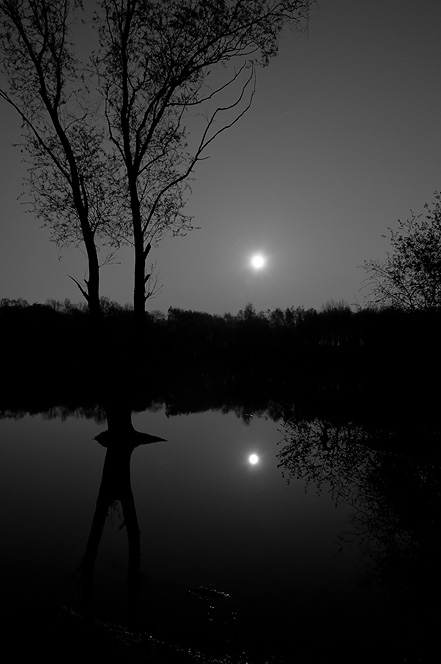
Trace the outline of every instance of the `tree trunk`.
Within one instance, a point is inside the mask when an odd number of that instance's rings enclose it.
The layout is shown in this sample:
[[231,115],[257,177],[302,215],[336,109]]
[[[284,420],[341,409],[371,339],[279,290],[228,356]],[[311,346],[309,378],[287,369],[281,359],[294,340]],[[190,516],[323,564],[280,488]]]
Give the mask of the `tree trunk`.
[[134,309],[135,331],[139,334],[143,331],[145,319],[145,260],[142,236],[137,242],[135,238],[135,256],[134,279]]
[[89,311],[93,320],[97,321],[101,320],[102,315],[99,290],[100,284],[100,280],[98,255],[93,232],[89,224],[87,213],[81,206],[77,205],[79,212],[80,220],[84,243],[88,260],[88,279],[85,280],[87,290],[85,290],[77,280],[73,279],[86,299]]
[[144,249],[144,237],[142,229],[142,222],[140,205],[136,185],[136,179],[132,178],[130,185],[130,192],[133,230],[134,252],[135,256],[134,275],[134,298],[133,302],[134,308],[135,338],[136,342],[141,340],[144,329],[145,317],[145,273],[146,253]]
[[88,301],[88,305],[89,311],[92,317],[97,320],[101,318],[102,313],[101,308],[99,286],[99,278],[100,280],[98,258],[94,242],[92,241],[91,247],[86,246],[88,258],[89,272],[89,276],[87,281]]

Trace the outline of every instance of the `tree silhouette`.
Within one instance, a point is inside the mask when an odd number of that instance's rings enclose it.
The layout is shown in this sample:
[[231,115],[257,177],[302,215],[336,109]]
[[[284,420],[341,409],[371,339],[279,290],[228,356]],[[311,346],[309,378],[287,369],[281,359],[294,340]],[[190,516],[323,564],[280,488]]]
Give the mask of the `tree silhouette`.
[[390,229],[388,238],[393,251],[389,253],[384,261],[376,260],[365,261],[364,266],[367,276],[365,285],[369,290],[368,298],[377,304],[392,306],[407,310],[435,309],[441,307],[441,193],[436,192],[432,206],[425,204],[426,212],[418,215],[412,213],[410,218],[404,221],[399,220],[397,230]]
[[[72,31],[76,24],[76,16],[71,10],[71,5],[77,7],[79,3],[60,0],[38,2],[31,0],[4,0],[0,5],[0,53],[7,86],[0,88],[0,96],[17,111],[22,122],[22,137],[21,148],[29,167],[26,180],[30,210],[50,228],[52,239],[60,246],[71,243],[84,245],[88,261],[88,277],[83,285],[75,280],[86,300],[92,314],[100,314],[98,241],[105,237],[109,238],[107,231],[116,224],[119,216],[112,201],[118,200],[113,191],[114,171],[103,150],[103,130],[95,120],[99,101],[93,93],[87,71],[74,54]],[[112,243],[118,235],[112,232]]]
[[185,234],[192,228],[192,218],[182,212],[189,193],[189,177],[214,140],[246,114],[254,95],[255,65],[266,65],[277,53],[278,39],[285,24],[302,29],[308,19],[311,1],[245,0],[171,0],[167,3],[141,0],[99,0],[91,22],[98,32],[99,44],[89,60],[81,64],[74,54],[74,29],[82,3],[78,0],[5,0],[0,3],[1,51],[9,88],[0,90],[0,96],[17,110],[24,124],[23,146],[30,160],[29,178],[32,208],[51,228],[56,242],[84,242],[90,265],[86,288],[77,283],[92,309],[99,310],[99,266],[96,245],[100,235],[114,247],[125,241],[133,245],[135,258],[134,291],[135,320],[143,324],[146,298],[152,294],[151,273],[147,275],[146,262],[151,249],[166,233]]
[[[267,64],[277,52],[277,40],[283,26],[288,23],[300,26],[308,17],[309,1],[278,2],[273,0],[216,2],[174,0],[165,4],[156,2],[101,0],[100,5],[100,53],[95,62],[100,78],[101,93],[105,100],[105,111],[109,136],[126,177],[135,259],[134,306],[136,320],[143,321],[146,297],[151,293],[145,288],[150,276],[146,274],[146,260],[151,248],[165,233],[184,234],[191,228],[191,218],[182,212],[188,190],[188,179],[198,161],[205,157],[207,148],[221,133],[235,124],[249,108],[254,94],[255,63]],[[196,113],[205,115],[202,122],[195,121]]]

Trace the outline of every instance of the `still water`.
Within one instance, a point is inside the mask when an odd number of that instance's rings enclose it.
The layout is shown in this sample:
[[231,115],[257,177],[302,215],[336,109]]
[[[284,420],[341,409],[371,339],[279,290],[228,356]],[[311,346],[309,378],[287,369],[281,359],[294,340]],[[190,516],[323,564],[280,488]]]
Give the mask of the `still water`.
[[[298,429],[263,415],[244,418],[217,411],[171,416],[161,407],[132,415],[134,428],[163,438],[167,441],[137,446],[131,455],[131,483],[141,535],[142,588],[139,604],[139,623],[147,633],[170,642],[185,642],[199,649],[226,653],[247,652],[264,661],[327,661],[366,661],[376,653],[388,653],[388,661],[405,661],[411,652],[420,662],[433,634],[434,613],[427,610],[427,597],[422,594],[416,607],[415,595],[386,583],[382,575],[373,573],[375,556],[384,556],[384,545],[372,520],[390,508],[379,505],[381,491],[368,500],[366,485],[368,464],[379,466],[378,453],[359,453],[366,448],[357,443],[357,457],[350,457],[346,439],[343,444],[346,466],[333,448],[331,465],[323,470],[320,455],[312,447],[299,458],[305,438],[298,440]],[[79,572],[92,522],[107,450],[94,439],[107,425],[81,416],[52,414],[0,420],[2,482],[1,486],[2,526],[3,613],[13,611],[29,616],[42,605],[79,607],[81,589]],[[95,565],[93,599],[94,615],[115,625],[127,619],[127,534],[118,502],[109,510]],[[357,467],[364,482],[362,490],[357,484]],[[258,463],[250,463],[250,455],[256,455]]]

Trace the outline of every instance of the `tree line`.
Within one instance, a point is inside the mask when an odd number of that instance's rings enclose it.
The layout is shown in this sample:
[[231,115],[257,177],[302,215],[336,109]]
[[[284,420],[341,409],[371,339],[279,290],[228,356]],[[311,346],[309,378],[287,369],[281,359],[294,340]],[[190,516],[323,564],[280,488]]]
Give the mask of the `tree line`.
[[[441,324],[440,310],[409,311],[388,307],[370,307],[354,309],[343,302],[329,302],[319,310],[299,306],[258,312],[250,302],[236,314],[228,313],[221,315],[170,307],[167,312],[153,311],[147,314],[143,329],[144,355],[137,357],[138,367],[145,364],[144,375],[167,371],[171,373],[181,370],[203,373],[209,371],[279,374],[312,370],[340,373],[345,370],[389,373],[392,368],[406,372],[416,367],[422,372],[434,367],[439,357],[438,346]],[[42,304],[30,304],[23,300],[0,300],[0,323],[8,360],[12,363],[27,360],[30,366],[38,359],[49,365],[53,362],[68,364],[75,357],[87,364],[95,358],[97,363],[132,362],[131,352],[134,324],[134,311],[131,305],[121,305],[102,297],[101,304],[105,328],[96,327],[85,304],[74,304],[68,300],[61,302],[52,300]],[[111,342],[103,346],[102,334]]]

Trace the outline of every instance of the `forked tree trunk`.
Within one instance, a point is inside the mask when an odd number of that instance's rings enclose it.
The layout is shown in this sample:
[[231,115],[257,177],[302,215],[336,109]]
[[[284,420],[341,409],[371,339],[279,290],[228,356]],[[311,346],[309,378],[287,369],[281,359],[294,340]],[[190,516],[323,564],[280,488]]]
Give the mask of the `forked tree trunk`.
[[86,214],[84,218],[80,218],[84,243],[88,260],[88,279],[85,279],[85,288],[75,277],[70,277],[76,284],[87,302],[90,315],[93,321],[101,321],[102,317],[102,312],[100,298],[100,269],[97,251],[93,234],[90,228]]

